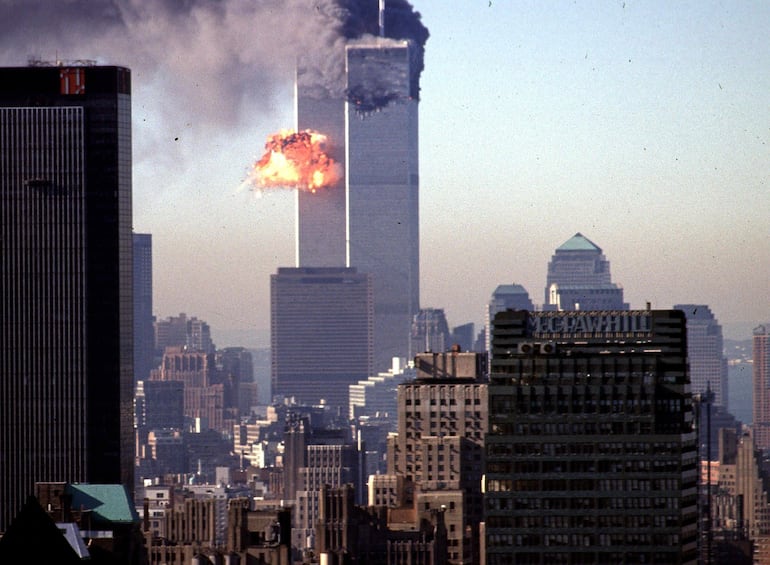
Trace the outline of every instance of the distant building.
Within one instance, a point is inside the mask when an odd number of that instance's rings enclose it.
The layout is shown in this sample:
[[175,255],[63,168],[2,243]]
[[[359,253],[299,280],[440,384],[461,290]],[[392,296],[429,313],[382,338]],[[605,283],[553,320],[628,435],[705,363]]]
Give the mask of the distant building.
[[462,351],[474,351],[475,327],[473,323],[467,323],[454,327],[452,330],[451,345],[459,345]]
[[762,451],[770,450],[770,323],[761,325],[754,329],[753,334],[753,435],[755,446]]
[[0,68],[0,284],[0,531],[4,530],[40,481],[60,481],[133,485],[133,329],[131,171],[131,74],[128,68],[112,66],[62,66]]
[[557,249],[548,265],[547,280],[545,290],[544,310],[628,310],[628,305],[623,300],[623,289],[611,281],[609,262],[603,254],[602,249],[580,233],[576,234]]
[[223,377],[217,370],[214,355],[198,350],[189,350],[183,347],[167,347],[160,367],[152,372],[152,379],[146,385],[153,381],[170,382],[182,382],[184,386],[184,414],[187,421],[200,420],[204,429],[208,428],[230,436],[233,432],[233,426],[239,422],[238,401],[237,397],[238,385],[233,379]]
[[484,350],[488,353],[490,349],[491,335],[491,323],[497,313],[509,309],[534,311],[534,306],[527,291],[521,284],[509,284],[499,285],[493,293],[487,306],[486,312],[485,335],[485,346]]
[[319,404],[322,400],[347,414],[348,408],[348,386],[372,374],[373,362],[373,300],[370,276],[348,268],[279,268],[277,274],[271,276],[271,320],[272,390],[274,395],[294,398],[298,403]]
[[194,351],[200,351],[206,353],[214,353],[216,347],[212,340],[210,328],[206,322],[195,317],[189,317],[183,312],[178,316],[156,321],[154,325],[156,354],[160,356],[167,347],[182,347]]
[[151,370],[155,367],[154,358],[155,354],[154,337],[152,257],[152,234],[133,233],[133,274],[134,296],[134,381],[148,380]]
[[349,385],[349,419],[357,419],[361,417],[394,417],[397,413],[397,406],[396,393],[397,387],[403,380],[414,377],[414,368],[402,366],[404,359],[394,360],[394,365],[389,372],[382,372],[359,381],[354,384]]
[[411,330],[411,339],[410,358],[419,353],[432,351],[441,352],[446,351],[450,346],[451,335],[449,329],[444,310],[436,308],[422,308],[413,318]]
[[693,394],[705,394],[708,388],[713,394],[713,404],[728,409],[728,381],[727,360],[724,354],[722,327],[707,305],[680,304],[673,308],[684,311],[687,318],[687,330],[688,352],[692,390]]
[[431,512],[446,509],[444,517],[448,530],[448,564],[475,563],[479,560],[479,527],[483,514],[481,483],[483,468],[483,449],[487,426],[486,354],[451,351],[439,353],[423,353],[415,357],[416,378],[398,385],[398,435],[390,435],[388,447],[388,476],[375,478],[370,489],[376,495],[386,480],[396,485],[402,476],[404,492],[396,494],[397,499],[416,509],[417,516],[427,519]]
[[616,563],[695,564],[697,560],[698,521],[696,436],[687,365],[686,319],[681,311],[530,312],[501,312],[494,319],[489,394],[489,432],[486,439],[485,531],[486,563],[490,565],[509,563]]

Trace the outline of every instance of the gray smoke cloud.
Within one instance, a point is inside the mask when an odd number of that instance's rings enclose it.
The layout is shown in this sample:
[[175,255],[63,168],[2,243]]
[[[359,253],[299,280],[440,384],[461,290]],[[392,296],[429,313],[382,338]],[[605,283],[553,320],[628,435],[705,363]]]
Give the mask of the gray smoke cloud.
[[[295,65],[299,59],[311,71],[319,89],[332,90],[339,87],[340,64],[337,58],[347,40],[377,32],[377,0],[0,0],[0,65],[25,65],[29,56],[49,61],[93,59],[101,63],[130,66],[134,80],[134,92],[146,85],[160,86],[169,98],[166,103],[167,113],[183,112],[199,122],[222,125],[235,124],[247,99],[251,108],[269,110],[277,92],[293,79]],[[386,12],[386,35],[399,39],[411,39],[419,46],[418,61],[412,79],[416,93],[422,62],[422,50],[428,34],[418,15],[405,0],[389,0]]]

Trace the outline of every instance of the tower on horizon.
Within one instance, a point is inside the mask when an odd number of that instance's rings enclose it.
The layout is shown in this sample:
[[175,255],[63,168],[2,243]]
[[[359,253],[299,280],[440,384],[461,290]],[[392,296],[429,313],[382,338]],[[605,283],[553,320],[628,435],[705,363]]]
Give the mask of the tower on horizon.
[[714,394],[713,403],[728,410],[728,379],[727,360],[724,354],[722,327],[708,306],[700,304],[680,304],[673,307],[675,309],[684,311],[687,319],[687,329],[688,351],[692,389],[693,394],[702,394],[710,390]]
[[130,70],[113,66],[39,66],[0,69],[0,247],[0,503],[0,531],[4,530],[39,482],[84,482],[121,484],[133,489],[133,328],[131,198],[131,117]]
[[610,264],[599,247],[579,232],[556,249],[549,263],[545,291],[544,310],[626,310],[630,307],[623,301],[623,289],[611,281],[610,272]]

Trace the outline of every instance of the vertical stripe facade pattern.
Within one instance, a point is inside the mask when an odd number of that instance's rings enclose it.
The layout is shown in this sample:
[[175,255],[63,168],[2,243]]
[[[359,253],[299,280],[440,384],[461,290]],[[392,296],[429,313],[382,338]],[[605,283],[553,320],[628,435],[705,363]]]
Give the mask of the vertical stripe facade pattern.
[[[34,481],[86,480],[86,394],[86,278],[84,148],[84,116],[82,107],[20,107],[0,109],[0,306],[0,414],[0,467],[30,494],[34,492]],[[21,491],[3,480],[0,484],[0,497],[4,511],[22,506]],[[14,516],[0,516],[0,523],[8,523]]]

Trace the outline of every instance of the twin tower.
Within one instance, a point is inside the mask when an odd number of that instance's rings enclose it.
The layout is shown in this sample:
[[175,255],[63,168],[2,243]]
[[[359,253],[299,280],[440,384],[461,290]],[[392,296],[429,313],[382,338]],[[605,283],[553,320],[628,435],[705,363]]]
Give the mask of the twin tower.
[[409,41],[374,38],[345,45],[343,83],[333,88],[319,88],[311,74],[298,70],[296,85],[296,130],[315,129],[328,137],[328,155],[344,167],[344,175],[335,185],[312,192],[297,191],[296,209],[296,268],[281,268],[271,281],[271,333],[273,394],[295,397],[299,401],[316,403],[321,399],[337,404],[347,404],[347,385],[389,367],[393,357],[408,357],[411,320],[419,309],[419,236],[418,95],[413,77],[414,45]]

